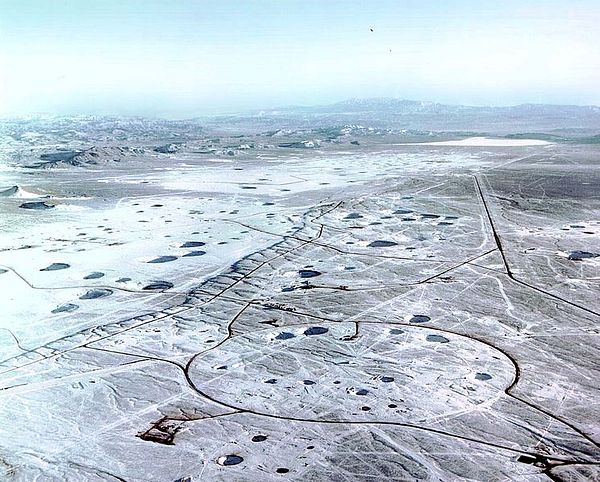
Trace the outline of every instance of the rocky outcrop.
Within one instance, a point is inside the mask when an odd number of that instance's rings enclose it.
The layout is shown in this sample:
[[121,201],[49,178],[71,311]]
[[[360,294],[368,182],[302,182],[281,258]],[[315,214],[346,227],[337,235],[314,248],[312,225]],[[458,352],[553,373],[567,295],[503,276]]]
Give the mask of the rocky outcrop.
[[124,160],[140,156],[144,154],[145,150],[141,148],[131,147],[119,147],[115,146],[103,147],[94,146],[84,150],[68,150],[44,153],[39,156],[40,161],[26,167],[34,169],[48,169],[60,167],[92,167],[98,165],[103,165],[120,162]]

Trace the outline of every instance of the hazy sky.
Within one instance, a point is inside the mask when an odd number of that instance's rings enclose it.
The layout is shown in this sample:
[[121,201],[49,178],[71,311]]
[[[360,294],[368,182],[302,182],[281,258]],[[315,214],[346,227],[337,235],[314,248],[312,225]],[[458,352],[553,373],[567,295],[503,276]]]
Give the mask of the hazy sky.
[[59,114],[130,114],[187,117],[197,114],[289,105],[329,103],[352,97],[395,97],[453,103],[501,105],[530,102],[600,104],[600,0],[438,0],[345,1],[171,0],[0,0],[0,115],[19,115],[40,112]]

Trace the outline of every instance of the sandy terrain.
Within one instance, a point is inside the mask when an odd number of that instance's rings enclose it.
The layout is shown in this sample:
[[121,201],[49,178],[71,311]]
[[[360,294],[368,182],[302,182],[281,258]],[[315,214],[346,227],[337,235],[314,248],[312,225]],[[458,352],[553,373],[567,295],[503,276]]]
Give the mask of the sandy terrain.
[[128,481],[273,480],[593,480],[599,476],[598,344],[600,243],[600,157],[594,148],[532,140],[470,138],[461,141],[347,145],[310,149],[266,149],[256,154],[197,154],[198,146],[158,154],[149,149],[116,162],[31,169],[31,145],[4,143],[4,167],[0,172],[0,291],[2,295],[0,333],[0,477],[7,481],[124,480]]
[[[506,139],[479,137],[471,137],[459,140],[440,141],[432,142],[414,143],[412,144],[439,146],[455,146],[478,147],[504,147],[527,146],[540,146],[552,144],[550,142],[542,140],[530,139]],[[402,146],[411,145],[411,143],[399,143],[398,146]]]

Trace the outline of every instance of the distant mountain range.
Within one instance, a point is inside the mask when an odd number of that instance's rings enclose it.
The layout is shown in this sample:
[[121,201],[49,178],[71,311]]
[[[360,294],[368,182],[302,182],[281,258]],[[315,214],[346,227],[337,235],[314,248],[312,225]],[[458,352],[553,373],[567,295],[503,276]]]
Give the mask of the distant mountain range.
[[254,115],[291,122],[301,120],[323,124],[348,123],[362,123],[378,127],[414,129],[428,129],[438,131],[469,131],[486,132],[502,134],[524,132],[543,132],[548,133],[578,131],[585,133],[600,132],[600,106],[588,106],[537,104],[527,104],[499,107],[487,107],[455,105],[390,98],[373,98],[371,99],[353,99],[328,105],[314,106],[295,106],[263,111]]
[[391,98],[368,98],[364,99],[351,99],[331,104],[316,106],[295,106],[287,107],[281,110],[308,110],[317,112],[358,112],[379,111],[415,113],[449,113],[458,111],[465,112],[528,113],[539,111],[554,112],[594,112],[600,115],[600,107],[596,106],[563,105],[555,104],[535,104],[531,103],[512,106],[475,106],[459,105]]
[[338,131],[345,128],[401,132],[414,131],[424,135],[432,132],[536,138],[555,141],[571,141],[600,144],[600,106],[533,104],[491,107],[456,105],[391,98],[372,98],[368,99],[352,99],[327,105],[307,106],[291,106],[236,114],[206,115],[184,120],[171,120],[136,117],[77,116],[73,117],[49,116],[33,116],[26,118],[0,119],[0,140],[4,134],[25,142],[30,137],[43,135],[52,140],[54,132],[71,131],[74,122],[77,126],[72,137],[100,146],[106,138],[118,141],[120,145],[127,145],[129,138],[152,140],[160,139],[166,145],[209,134],[215,136],[284,131]]

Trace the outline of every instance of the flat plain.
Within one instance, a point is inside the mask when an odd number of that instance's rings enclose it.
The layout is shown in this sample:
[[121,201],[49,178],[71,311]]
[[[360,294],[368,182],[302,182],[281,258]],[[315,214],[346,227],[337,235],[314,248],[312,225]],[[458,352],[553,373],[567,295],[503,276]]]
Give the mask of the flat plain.
[[[93,140],[77,137],[87,127],[74,124],[45,126],[40,136],[17,124],[4,128],[0,177],[0,296],[0,478],[11,481],[120,480],[131,481],[276,480],[598,480],[600,476],[599,333],[600,301],[600,153],[594,145],[499,137],[410,134],[377,136],[377,130],[349,127],[328,142],[290,130],[197,140],[185,130],[184,141],[157,146],[163,132],[127,139],[114,130]],[[70,132],[64,145],[57,141],[58,132]]]

